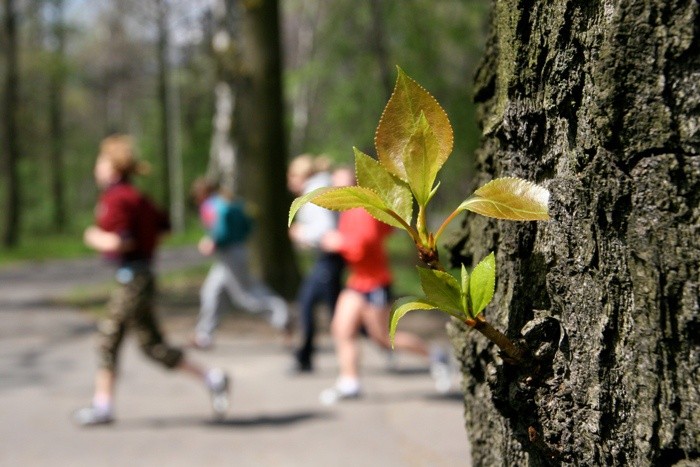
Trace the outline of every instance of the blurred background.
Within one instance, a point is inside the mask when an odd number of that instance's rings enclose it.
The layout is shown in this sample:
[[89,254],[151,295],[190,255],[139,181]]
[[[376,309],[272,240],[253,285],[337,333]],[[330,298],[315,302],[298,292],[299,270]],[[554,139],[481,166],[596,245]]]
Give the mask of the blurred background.
[[[193,246],[203,233],[188,191],[193,179],[207,173],[256,205],[255,265],[267,283],[291,300],[308,259],[294,251],[287,236],[287,214],[292,197],[284,184],[287,162],[300,153],[325,154],[337,164],[352,164],[354,146],[374,156],[373,135],[392,89],[398,66],[428,90],[446,110],[455,131],[454,152],[439,176],[442,186],[430,207],[437,223],[470,193],[473,156],[479,136],[472,99],[472,83],[486,38],[489,4],[488,0],[3,0],[0,8],[0,399],[0,465],[123,465],[127,457],[130,465],[229,465],[237,459],[241,465],[468,465],[468,443],[464,430],[462,396],[458,392],[436,397],[422,362],[398,359],[388,371],[385,353],[366,347],[365,365],[371,377],[367,400],[329,411],[319,410],[317,394],[334,381],[338,369],[327,333],[322,341],[318,373],[312,378],[290,379],[283,369],[292,361],[288,351],[262,321],[240,312],[224,318],[215,352],[195,357],[231,369],[236,378],[233,417],[218,425],[206,424],[207,402],[191,382],[168,378],[127,345],[122,381],[126,392],[117,429],[86,435],[70,425],[67,414],[88,400],[94,368],[93,340],[96,320],[103,315],[112,280],[110,273],[82,243],[82,231],[93,222],[97,190],[92,173],[100,140],[111,133],[129,133],[135,138],[139,156],[153,166],[151,175],[134,182],[171,213],[174,229],[161,256],[158,308],[169,336],[177,343],[189,336],[198,310],[199,288],[210,264]],[[407,236],[396,234],[390,243],[397,294],[417,293],[416,255]],[[401,327],[446,344],[445,315],[436,312],[407,317]]]
[[[152,175],[137,181],[155,200],[169,208],[177,232],[169,242],[190,243],[199,233],[195,212],[188,200],[188,186],[197,175],[219,172],[233,180],[255,180],[256,188],[246,191],[244,182],[237,188],[250,198],[260,197],[258,189],[277,194],[271,202],[283,206],[273,213],[262,199],[261,217],[287,211],[290,199],[278,177],[254,174],[260,171],[255,150],[240,139],[256,130],[245,125],[253,112],[270,109],[245,103],[258,66],[250,44],[265,61],[265,48],[275,46],[264,37],[278,32],[280,68],[264,67],[263,73],[278,73],[283,100],[275,110],[283,124],[282,142],[275,149],[272,171],[284,172],[287,160],[303,152],[326,154],[339,163],[351,163],[353,145],[374,155],[373,135],[395,80],[397,64],[433,94],[448,113],[455,131],[455,151],[441,175],[442,185],[434,210],[460,202],[468,193],[473,152],[478,142],[470,87],[485,39],[488,4],[487,0],[404,0],[400,2],[377,0],[283,0],[274,9],[254,5],[276,2],[213,0],[3,0],[0,40],[0,100],[2,104],[0,194],[0,261],[83,255],[80,232],[91,222],[97,191],[91,174],[99,141],[112,132],[126,132],[135,136],[141,157],[153,165]],[[223,134],[230,137],[231,150],[222,152],[218,142]],[[273,219],[283,230],[286,219]],[[269,30],[256,29],[255,21]]]

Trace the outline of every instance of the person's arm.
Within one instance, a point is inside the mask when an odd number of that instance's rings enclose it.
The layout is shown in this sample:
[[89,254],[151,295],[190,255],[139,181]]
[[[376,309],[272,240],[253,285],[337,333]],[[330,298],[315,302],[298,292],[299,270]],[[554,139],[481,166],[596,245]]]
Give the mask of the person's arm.
[[321,242],[321,247],[325,250],[339,253],[347,260],[351,262],[359,261],[365,254],[367,249],[367,245],[373,241],[377,235],[377,225],[371,217],[363,215],[358,212],[349,211],[342,214],[338,230],[328,232],[323,238]]
[[135,247],[135,243],[133,239],[125,238],[113,232],[108,232],[94,225],[87,228],[84,233],[84,243],[89,247],[101,253],[118,253],[127,252],[131,250]]

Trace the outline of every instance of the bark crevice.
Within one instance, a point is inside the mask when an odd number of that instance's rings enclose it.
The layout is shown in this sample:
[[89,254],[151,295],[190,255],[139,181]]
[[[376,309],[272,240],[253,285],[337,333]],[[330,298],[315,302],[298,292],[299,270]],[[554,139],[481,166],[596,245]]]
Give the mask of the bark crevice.
[[[548,362],[533,372],[501,361],[497,349],[476,333],[454,324],[449,331],[464,372],[465,422],[472,444],[475,465],[683,465],[697,460],[700,435],[700,184],[700,27],[698,2],[652,0],[561,2],[498,0],[485,58],[476,76],[483,138],[478,152],[478,184],[499,176],[515,175],[542,183],[550,190],[550,223],[515,223],[487,220],[468,214],[460,232],[448,247],[452,264],[470,264],[494,250],[497,258],[497,282],[493,305],[485,311],[488,320]],[[528,331],[556,321],[559,338],[541,336],[527,342]],[[514,67],[503,66],[513,54]]]

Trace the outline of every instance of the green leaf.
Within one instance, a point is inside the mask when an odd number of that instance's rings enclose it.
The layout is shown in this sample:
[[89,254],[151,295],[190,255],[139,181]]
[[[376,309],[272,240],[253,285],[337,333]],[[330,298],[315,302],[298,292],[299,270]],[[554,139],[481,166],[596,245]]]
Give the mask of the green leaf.
[[442,310],[447,312],[452,311],[463,313],[466,311],[462,308],[461,293],[459,284],[455,278],[447,272],[418,267],[419,274],[422,288],[428,300],[436,305]]
[[429,126],[434,134],[438,150],[430,156],[435,158],[431,163],[432,171],[437,172],[450,155],[453,145],[453,131],[446,113],[435,99],[423,88],[398,68],[398,76],[394,90],[384,110],[375,134],[375,144],[379,161],[390,172],[407,183],[409,179],[404,163],[404,154],[421,114],[424,114]]
[[303,205],[333,188],[328,187],[320,188],[308,193],[293,200],[292,204],[291,202],[288,218],[288,227],[291,226],[293,220],[295,216],[298,211]]
[[463,310],[468,310],[467,301],[469,290],[469,275],[465,266],[462,263],[461,268],[461,304]]
[[417,201],[420,206],[426,206],[433,193],[433,188],[439,167],[434,161],[437,160],[439,149],[435,135],[430,126],[423,112],[421,112],[419,119],[415,127],[415,130],[409,139],[404,155],[403,160],[409,184],[414,195]]
[[469,282],[469,289],[470,311],[473,318],[476,318],[486,307],[493,298],[495,287],[495,254],[492,252],[477,265],[472,272]]
[[367,212],[378,220],[399,228],[406,228],[396,218],[391,215],[393,211],[387,207],[385,203],[377,193],[369,189],[357,186],[348,187],[320,188],[294,200],[291,204],[289,218],[289,225],[298,210],[304,203],[309,202],[330,210],[343,211],[359,207],[364,208]]
[[469,210],[490,217],[501,219],[524,221],[531,220],[549,220],[548,207],[549,193],[547,189],[528,181],[518,178],[508,177],[495,179],[475,191],[474,195],[465,201],[458,207],[456,211]]
[[400,299],[394,302],[391,309],[389,329],[391,345],[394,348],[394,338],[399,320],[407,313],[410,311],[419,310],[433,310],[439,308],[426,300],[418,297],[409,296]]
[[367,188],[379,194],[379,195],[389,208],[395,212],[409,225],[411,224],[413,212],[413,200],[410,189],[406,183],[390,173],[374,159],[356,148],[354,148],[355,158],[356,174],[358,185],[362,187]]

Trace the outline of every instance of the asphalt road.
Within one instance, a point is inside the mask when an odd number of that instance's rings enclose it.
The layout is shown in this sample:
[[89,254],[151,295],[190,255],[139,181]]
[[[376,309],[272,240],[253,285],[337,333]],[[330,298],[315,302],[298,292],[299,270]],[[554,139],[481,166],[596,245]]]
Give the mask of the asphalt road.
[[[55,299],[78,287],[87,287],[109,280],[110,272],[95,259],[24,265],[0,269],[0,466],[233,466],[469,466],[469,448],[462,421],[463,404],[458,389],[447,395],[436,394],[424,362],[406,354],[395,357],[397,371],[387,371],[387,355],[368,343],[363,343],[364,398],[327,407],[318,402],[319,391],[334,384],[336,365],[329,336],[323,335],[316,373],[305,376],[291,376],[286,372],[291,360],[282,338],[260,326],[238,326],[236,314],[225,317],[215,348],[209,352],[189,352],[190,357],[206,365],[225,367],[235,378],[231,412],[222,423],[212,422],[207,393],[199,383],[179,374],[171,374],[145,360],[131,340],[127,341],[122,358],[117,403],[117,422],[110,426],[90,429],[78,428],[70,422],[70,412],[89,401],[95,365],[94,344],[95,320],[80,311],[55,304]],[[158,265],[161,271],[178,269],[202,261],[193,248],[165,251]],[[173,343],[185,342],[195,317],[165,318],[164,324]]]

